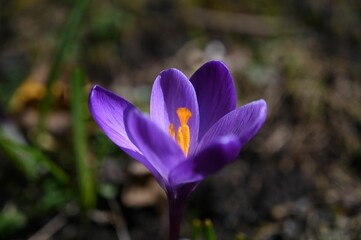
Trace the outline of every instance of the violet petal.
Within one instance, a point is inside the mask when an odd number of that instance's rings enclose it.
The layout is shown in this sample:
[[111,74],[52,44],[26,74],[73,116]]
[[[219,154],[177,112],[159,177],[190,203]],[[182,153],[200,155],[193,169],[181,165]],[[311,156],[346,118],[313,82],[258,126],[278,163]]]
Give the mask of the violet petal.
[[163,187],[167,185],[169,170],[182,161],[184,161],[186,157],[181,149],[175,141],[157,125],[151,120],[140,112],[133,109],[126,113],[126,123],[125,125],[128,135],[132,141],[139,149],[143,154],[147,161],[145,165],[149,163],[151,164],[153,168],[157,170],[163,179],[165,184]]
[[203,136],[208,129],[223,116],[236,108],[236,93],[233,80],[225,64],[219,61],[210,61],[197,70],[190,79],[196,91],[199,108],[200,120],[199,139],[202,139]]
[[242,148],[248,141],[250,141],[259,130],[262,126],[265,121],[267,113],[267,106],[265,101],[262,98],[261,100],[255,101],[245,105],[227,114],[215,123],[205,134],[198,146],[200,150],[204,148],[220,137],[226,136],[232,134],[238,137]]
[[172,184],[177,184],[196,183],[202,180],[208,176],[220,170],[232,161],[235,160],[241,148],[241,144],[237,136],[229,135],[218,139],[209,145],[200,152],[195,155],[193,159],[190,159],[179,164],[171,171],[170,179]]
[[140,160],[143,158],[142,154],[136,146],[130,141],[124,125],[124,112],[127,110],[136,108],[133,105],[124,99],[110,91],[95,84],[90,93],[89,100],[89,106],[90,112],[93,117],[95,121],[99,126],[112,141],[118,146],[126,152],[135,159]]
[[173,123],[176,132],[180,124],[176,109],[186,107],[191,111],[192,115],[188,122],[191,134],[190,139],[190,145],[189,154],[193,153],[197,145],[198,140],[199,118],[199,114],[197,101],[195,91],[192,85],[188,79],[183,73],[176,69],[171,69],[162,71],[156,79],[153,86],[151,98],[150,111],[151,119],[158,124],[158,125],[164,132],[169,133],[169,125]]

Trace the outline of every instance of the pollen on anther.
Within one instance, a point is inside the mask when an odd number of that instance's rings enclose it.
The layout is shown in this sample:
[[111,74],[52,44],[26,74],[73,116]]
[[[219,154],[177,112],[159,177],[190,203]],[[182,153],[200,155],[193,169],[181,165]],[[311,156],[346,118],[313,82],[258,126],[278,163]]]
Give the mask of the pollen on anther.
[[187,125],[187,123],[189,119],[192,115],[191,111],[187,108],[183,107],[185,108],[178,108],[177,110],[177,114],[180,121],[181,126],[183,125]]
[[188,124],[187,124],[189,119],[192,115],[191,111],[187,108],[178,108],[177,110],[177,114],[180,121],[180,127],[178,128],[177,135],[177,140],[179,145],[187,157],[189,149],[190,145],[190,130]]
[[175,133],[174,124],[170,123],[169,128],[169,133],[172,138],[177,141],[178,144],[186,156],[188,155],[190,144],[190,129],[188,125],[188,121],[189,119],[192,115],[191,111],[187,108],[183,107],[185,108],[178,108],[177,111],[176,110],[179,119],[180,125],[177,130],[177,136]]
[[175,134],[174,125],[171,123],[169,126],[169,133],[173,140],[174,138],[175,140]]

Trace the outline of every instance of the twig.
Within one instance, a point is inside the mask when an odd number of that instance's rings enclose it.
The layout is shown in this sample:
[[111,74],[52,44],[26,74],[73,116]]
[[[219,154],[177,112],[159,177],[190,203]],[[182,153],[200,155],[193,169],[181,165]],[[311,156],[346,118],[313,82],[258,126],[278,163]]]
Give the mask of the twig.
[[37,232],[32,236],[27,240],[46,240],[50,239],[53,234],[54,234],[66,225],[66,220],[63,215],[58,214],[53,218]]
[[130,240],[130,238],[129,233],[128,233],[126,224],[122,216],[122,212],[119,206],[116,202],[115,200],[109,199],[108,202],[111,212],[113,220],[113,223],[115,227],[117,234],[119,240]]

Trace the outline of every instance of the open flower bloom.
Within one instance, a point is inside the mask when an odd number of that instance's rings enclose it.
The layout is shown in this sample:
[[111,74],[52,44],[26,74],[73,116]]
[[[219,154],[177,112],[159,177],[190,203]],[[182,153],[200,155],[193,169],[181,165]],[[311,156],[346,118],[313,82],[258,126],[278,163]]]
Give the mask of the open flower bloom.
[[150,117],[146,116],[130,103],[119,96],[99,86],[94,86],[90,94],[89,103],[90,111],[94,119],[107,136],[118,146],[129,155],[145,165],[154,176],[160,185],[167,193],[170,208],[170,240],[178,239],[181,217],[187,197],[204,178],[214,173],[237,158],[240,150],[259,130],[265,121],[267,110],[267,106],[264,100],[255,101],[236,109],[236,95],[233,80],[227,68],[222,62],[212,61],[205,64],[188,79],[183,73],[176,69],[163,70],[156,79],[153,86],[150,102]]

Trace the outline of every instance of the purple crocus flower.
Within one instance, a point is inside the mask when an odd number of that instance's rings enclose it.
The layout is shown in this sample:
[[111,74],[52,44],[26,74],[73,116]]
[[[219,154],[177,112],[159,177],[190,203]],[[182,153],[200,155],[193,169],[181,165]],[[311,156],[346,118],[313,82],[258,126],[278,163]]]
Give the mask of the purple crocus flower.
[[94,86],[90,93],[89,104],[90,111],[97,124],[113,142],[129,155],[145,165],[154,176],[167,195],[169,202],[170,226],[170,240],[178,240],[180,223],[186,200],[189,195],[203,179],[219,170],[231,162],[235,160],[240,150],[259,130],[265,121],[267,112],[267,106],[264,100],[255,101],[236,109],[236,96],[234,84],[228,69],[222,62],[212,61],[205,64],[188,79],[183,73],[176,69],[163,70],[156,79],[153,86],[150,102],[150,117],[146,116],[130,103],[121,97],[99,86]]

